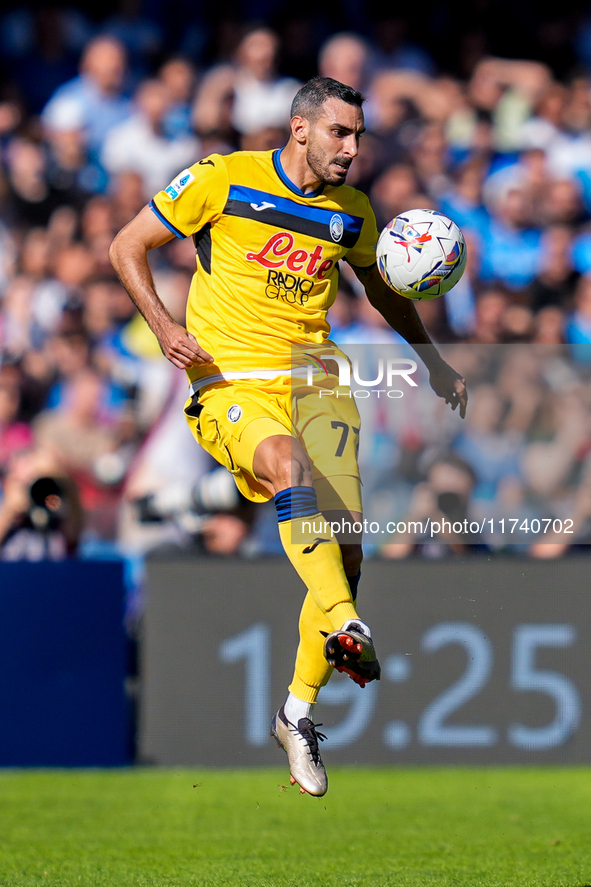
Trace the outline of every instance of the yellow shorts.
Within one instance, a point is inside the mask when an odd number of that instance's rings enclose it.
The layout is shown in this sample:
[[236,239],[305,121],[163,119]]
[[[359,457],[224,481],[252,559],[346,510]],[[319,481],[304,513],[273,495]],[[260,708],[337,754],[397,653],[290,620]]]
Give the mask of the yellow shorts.
[[330,376],[312,388],[302,381],[283,376],[270,381],[253,379],[214,383],[202,389],[185,403],[185,414],[193,435],[201,446],[232,473],[239,490],[248,499],[255,502],[267,501],[273,497],[257,480],[253,471],[253,460],[257,446],[270,435],[287,435],[299,440],[308,454],[321,511],[362,511],[361,488],[357,459],[360,424],[358,409],[349,389],[339,388],[337,377]]

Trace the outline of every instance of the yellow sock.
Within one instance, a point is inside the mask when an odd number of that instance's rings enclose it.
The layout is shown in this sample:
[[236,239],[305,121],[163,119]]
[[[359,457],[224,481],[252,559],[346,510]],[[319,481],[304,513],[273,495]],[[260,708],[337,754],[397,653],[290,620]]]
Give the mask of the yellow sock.
[[299,629],[300,639],[297,652],[293,678],[289,688],[290,692],[302,700],[312,703],[316,701],[319,691],[328,682],[333,670],[323,655],[324,638],[323,631],[328,633],[334,629],[328,617],[318,607],[309,591],[304,600],[299,621]]
[[[326,615],[332,630],[340,629],[347,619],[357,618],[350,587],[343,566],[340,548],[328,524],[321,514],[317,513],[314,517],[298,517],[279,522],[279,533],[285,552],[312,596],[319,610]],[[313,527],[322,528],[323,532],[317,532]]]
[[299,700],[314,703],[320,689],[328,680],[333,670],[323,655],[324,633],[340,629],[347,620],[358,618],[350,585],[344,570],[340,548],[329,523],[319,512],[315,490],[309,487],[295,487],[280,492],[275,496],[280,536],[285,552],[308,590],[301,610],[299,624],[300,640],[297,653],[294,676],[289,689]]

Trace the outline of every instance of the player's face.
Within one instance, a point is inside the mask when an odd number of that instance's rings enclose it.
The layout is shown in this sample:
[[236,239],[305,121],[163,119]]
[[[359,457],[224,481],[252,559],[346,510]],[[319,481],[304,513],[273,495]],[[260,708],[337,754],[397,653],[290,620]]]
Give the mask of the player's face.
[[319,182],[335,186],[342,185],[345,181],[350,164],[358,152],[360,135],[364,130],[364,120],[361,108],[346,103],[338,99],[329,99],[324,103],[321,115],[310,123],[308,137],[306,158],[308,165]]

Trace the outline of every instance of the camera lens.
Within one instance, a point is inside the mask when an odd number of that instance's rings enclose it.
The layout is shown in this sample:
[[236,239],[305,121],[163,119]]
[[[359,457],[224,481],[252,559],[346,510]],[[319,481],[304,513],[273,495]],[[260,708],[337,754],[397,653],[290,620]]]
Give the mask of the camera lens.
[[43,507],[53,511],[60,507],[64,493],[62,487],[55,478],[47,477],[37,478],[30,488],[30,497],[33,503],[37,506]]

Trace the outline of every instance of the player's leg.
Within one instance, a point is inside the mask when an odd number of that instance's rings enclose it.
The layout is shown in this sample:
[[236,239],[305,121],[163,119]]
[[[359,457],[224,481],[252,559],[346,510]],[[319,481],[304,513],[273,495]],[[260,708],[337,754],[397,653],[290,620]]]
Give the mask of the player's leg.
[[[232,472],[241,491],[254,501],[274,497],[278,516],[280,535],[287,554],[322,612],[327,614],[331,628],[340,628],[347,619],[357,618],[338,543],[330,527],[320,514],[309,462],[302,446],[292,435],[287,411],[276,408],[278,398],[255,386],[222,384],[212,386],[201,393],[197,405],[190,401],[185,410],[189,424],[199,443]],[[235,419],[232,410],[239,416]]]
[[[335,631],[358,621],[351,588],[345,570],[342,551],[330,524],[320,512],[307,456],[299,441],[279,436],[262,441],[256,450],[253,467],[256,478],[273,492],[278,516],[280,537],[287,555],[308,589],[300,617],[300,642],[296,659],[296,671],[286,702],[273,719],[272,732],[278,743],[288,754],[292,784],[298,782],[302,790],[318,796],[326,793],[328,782],[317,742],[322,738],[310,717],[310,710],[331,671],[323,651],[324,636],[332,637]],[[348,567],[350,572],[359,572],[352,550],[348,550]]]
[[[312,469],[312,478],[318,493],[319,508],[339,543],[342,564],[353,602],[356,597],[362,558],[362,529],[361,492],[357,459],[357,442],[359,430],[359,417],[353,399],[335,398],[330,402],[307,389],[303,391],[292,391],[292,417]],[[323,608],[319,606],[310,586],[300,613],[299,627],[300,637],[293,677],[286,702],[274,720],[273,731],[280,742],[278,731],[287,734],[290,724],[312,724],[310,712],[321,688],[329,679],[334,668],[345,672],[362,687],[370,680],[379,678],[380,671],[369,629],[356,615],[335,629]],[[317,741],[315,741],[315,760],[319,758]]]
[[[380,675],[369,629],[359,618],[355,608],[352,589],[356,587],[360,575],[362,518],[361,512],[320,513],[315,490],[311,485],[312,475],[307,456],[299,442],[281,436],[262,441],[256,452],[253,466],[259,482],[272,484],[278,514],[280,534],[284,549],[307,588],[320,613],[313,626],[315,638],[328,636],[323,648],[323,655],[333,667],[346,673],[362,686]],[[310,657],[309,671],[322,680],[308,684],[305,695],[298,697],[304,702],[314,702],[324,681],[325,668],[315,664],[319,656]],[[311,645],[304,641],[304,648],[312,653]],[[314,607],[308,607],[309,613],[315,612]],[[331,523],[327,518],[340,518]]]
[[320,512],[309,463],[304,449],[297,440],[283,436],[274,436],[261,442],[257,448],[253,462],[253,470],[258,481],[269,488],[273,494],[277,512],[281,542],[288,557],[333,630],[341,627],[346,620],[358,618],[344,568],[340,547],[329,523]]
[[[344,396],[337,397],[334,389],[329,389],[330,397],[319,397],[318,390],[307,387],[293,388],[292,411],[296,428],[310,462],[321,512],[331,525],[340,546],[344,569],[353,599],[356,598],[361,572],[363,522],[361,488],[357,458],[360,422],[355,400],[339,389]],[[317,660],[321,654],[328,659],[330,665],[346,673],[363,687],[370,680],[379,678],[380,672],[369,628],[356,615],[353,630],[356,634],[345,634],[343,629],[349,629],[349,623],[330,630],[321,614],[315,610],[311,601],[306,601],[301,617],[301,654],[298,659],[294,684],[302,694],[304,680],[297,680],[305,672],[298,667],[304,662]],[[324,634],[330,635],[319,653],[318,648],[319,639]]]
[[[345,673],[362,687],[372,680],[380,678],[381,671],[375,652],[369,627],[359,619],[350,620],[338,631],[329,633],[324,644],[323,652],[329,664],[338,671]],[[358,512],[324,511],[334,528],[340,545],[344,567],[355,603],[361,576],[361,565],[363,557],[362,538],[363,514]],[[334,478],[334,483],[339,487],[339,480]]]
[[[325,615],[317,606],[312,593],[308,591],[300,613],[299,628],[300,637],[293,678],[287,703],[288,707],[295,700],[314,702],[321,687],[328,681],[333,668],[347,674],[362,687],[372,679],[379,679],[380,671],[368,626],[357,617],[347,620],[336,631]],[[348,541],[340,544],[341,554],[353,601],[356,599],[362,558],[361,542],[353,543],[347,535]],[[357,526],[361,526],[362,514],[355,512],[344,514],[339,511],[339,522],[335,512],[324,515],[330,517],[336,530],[338,542],[340,521],[346,520]],[[303,706],[296,709],[300,714],[305,711]]]
[[[287,553],[306,585],[312,589],[314,607],[322,617],[328,633],[356,615],[351,592],[344,570],[340,548],[329,527],[320,538],[313,532],[323,519],[319,512],[309,464],[305,452],[274,410],[273,401],[262,403],[262,392],[253,392],[249,386],[220,386],[204,392],[196,409],[193,403],[186,412],[189,422],[199,442],[232,472],[242,492],[253,499],[263,493],[265,498],[275,497],[281,534]],[[309,710],[321,686],[328,666],[322,654],[323,636],[318,633],[320,659],[313,663],[309,681],[311,697],[296,702],[306,708],[301,715],[291,712],[288,719],[281,710],[273,721],[273,733],[288,755],[292,781],[297,781],[304,790],[316,795],[325,794],[327,787],[326,773],[318,749],[319,735],[309,717]],[[235,424],[227,415],[233,404],[238,404],[242,411],[241,421]],[[309,528],[302,526],[306,518],[312,523]]]
[[[313,595],[309,590],[304,600],[299,619],[299,641],[293,677],[285,703],[273,720],[272,731],[278,741],[288,752],[290,759],[291,781],[306,786],[308,791],[321,794],[327,787],[327,780],[318,749],[318,737],[322,739],[322,734],[318,734],[311,718],[311,710],[320,690],[328,681],[335,668],[346,673],[363,686],[366,681],[380,676],[369,629],[359,619],[349,620],[335,632],[327,616],[317,605]],[[348,541],[340,546],[344,569],[349,581],[352,598],[355,600],[362,556],[361,544]],[[360,524],[360,513],[347,514],[356,524]],[[313,781],[323,790],[317,792],[309,787]],[[327,661],[326,654],[330,648],[332,662]],[[366,660],[359,664],[362,652]],[[370,660],[372,672],[366,666]],[[363,639],[362,650],[358,646]],[[353,651],[349,644],[355,645]]]
[[[311,593],[315,611],[319,612],[328,633],[357,617],[339,546],[329,526],[322,525],[309,463],[304,450],[294,438],[285,413],[276,409],[277,398],[268,397],[258,386],[213,385],[188,403],[185,411],[190,425],[199,443],[232,472],[242,492],[255,501],[275,497],[282,539],[289,557]],[[320,656],[312,664],[312,673],[309,679],[310,697],[295,703],[305,706],[306,717],[291,714],[296,723],[285,718],[283,709],[274,720],[273,732],[288,754],[292,778],[312,794],[323,795],[327,787],[326,773],[318,752],[318,740],[322,738],[307,715],[325,678],[327,664],[322,654],[323,635],[317,632],[315,654],[320,641]],[[325,531],[320,538],[315,532],[316,527]]]

